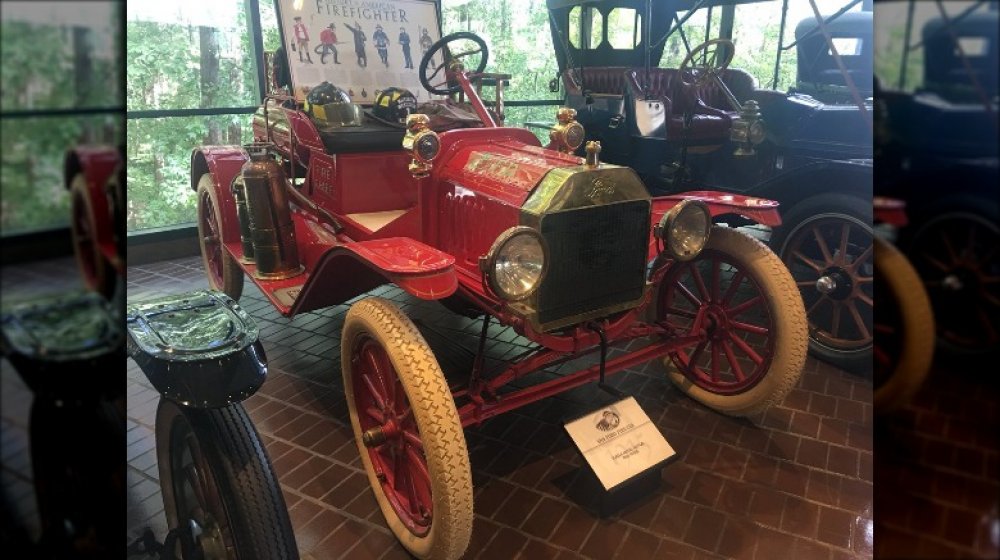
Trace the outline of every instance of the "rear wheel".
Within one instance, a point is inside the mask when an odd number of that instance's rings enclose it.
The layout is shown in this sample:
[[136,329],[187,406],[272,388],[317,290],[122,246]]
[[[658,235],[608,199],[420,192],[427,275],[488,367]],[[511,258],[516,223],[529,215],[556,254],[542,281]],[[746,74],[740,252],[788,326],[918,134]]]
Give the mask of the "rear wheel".
[[877,335],[874,353],[874,403],[876,412],[883,413],[890,411],[908,402],[921,386],[929,371],[933,359],[934,337],[934,320],[929,299],[916,272],[904,255],[886,241],[875,238],[875,283],[880,299],[875,325]]
[[808,340],[804,308],[791,277],[776,255],[759,241],[733,229],[713,225],[708,243],[700,255],[692,261],[671,263],[659,286],[655,306],[657,318],[683,336],[698,335],[697,341],[673,354],[666,360],[669,378],[683,391],[703,404],[726,414],[744,416],[755,414],[780,401],[798,380],[805,362]]
[[156,415],[156,440],[158,465],[168,527],[190,532],[194,541],[196,557],[208,559],[238,559],[285,560],[298,558],[298,552],[286,506],[275,474],[260,438],[241,404],[237,403],[218,409],[197,409],[184,407],[162,397]]
[[959,353],[971,354],[995,351],[1000,345],[1000,235],[995,204],[985,200],[963,199],[940,204],[940,214],[913,220],[916,229],[908,246],[907,253],[922,280],[932,303],[939,341],[944,349]]
[[471,469],[463,430],[453,398],[442,372],[427,343],[413,324],[396,306],[381,298],[368,298],[353,305],[347,314],[342,339],[342,372],[349,412],[361,457],[377,501],[389,527],[408,551],[418,558],[455,559],[463,555],[471,537],[473,515]]
[[223,244],[221,212],[214,182],[210,174],[202,174],[198,184],[197,197],[198,231],[200,248],[209,284],[212,289],[221,291],[238,302],[242,293],[244,280],[244,274],[236,259],[224,248]]
[[101,252],[98,240],[97,224],[93,204],[84,174],[80,173],[73,177],[70,185],[71,207],[71,232],[75,258],[86,288],[100,294],[109,299],[114,292],[117,275],[112,266]]
[[797,203],[783,218],[784,226],[777,231],[771,243],[793,276],[804,302],[809,323],[810,349],[814,355],[843,368],[856,371],[870,371],[874,341],[873,322],[873,235],[871,202],[844,195],[822,195]]

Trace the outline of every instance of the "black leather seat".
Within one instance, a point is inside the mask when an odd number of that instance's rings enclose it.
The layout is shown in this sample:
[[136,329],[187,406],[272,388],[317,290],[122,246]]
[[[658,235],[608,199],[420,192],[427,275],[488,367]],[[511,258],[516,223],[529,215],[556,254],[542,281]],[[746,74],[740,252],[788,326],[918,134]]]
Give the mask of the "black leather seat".
[[401,127],[395,127],[377,121],[365,115],[362,126],[337,128],[326,131],[320,129],[319,133],[328,154],[335,154],[397,151],[402,149],[402,141],[405,134],[405,129]]

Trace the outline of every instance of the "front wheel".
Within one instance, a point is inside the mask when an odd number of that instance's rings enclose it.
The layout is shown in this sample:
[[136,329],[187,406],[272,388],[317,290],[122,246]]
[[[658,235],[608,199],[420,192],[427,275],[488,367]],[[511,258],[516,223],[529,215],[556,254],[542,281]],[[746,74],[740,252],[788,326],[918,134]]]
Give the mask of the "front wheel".
[[[298,558],[298,552],[286,506],[276,475],[257,432],[240,403],[217,409],[198,409],[183,407],[168,399],[161,397],[156,416],[156,448],[167,526],[190,532],[195,546],[195,557],[210,559],[234,559],[289,560]],[[179,545],[176,555],[182,558]]]
[[659,285],[655,304],[656,320],[682,336],[697,335],[698,339],[688,347],[679,349],[665,360],[670,380],[689,396],[709,407],[729,415],[750,416],[780,402],[796,383],[804,366],[808,345],[808,328],[803,304],[791,276],[776,255],[756,239],[730,228],[713,226],[708,243],[700,255],[692,261],[671,263]]
[[393,304],[381,298],[368,298],[353,305],[348,312],[341,341],[343,381],[351,422],[363,463],[379,506],[389,527],[407,550],[417,558],[456,559],[464,554],[471,536],[473,517],[471,468],[462,425],[446,380],[427,343],[411,321]]
[[874,365],[874,406],[877,413],[889,412],[908,402],[921,386],[929,371],[933,359],[934,341],[934,320],[930,301],[914,268],[900,251],[884,240],[875,237],[875,281],[880,300],[875,326],[877,332]]

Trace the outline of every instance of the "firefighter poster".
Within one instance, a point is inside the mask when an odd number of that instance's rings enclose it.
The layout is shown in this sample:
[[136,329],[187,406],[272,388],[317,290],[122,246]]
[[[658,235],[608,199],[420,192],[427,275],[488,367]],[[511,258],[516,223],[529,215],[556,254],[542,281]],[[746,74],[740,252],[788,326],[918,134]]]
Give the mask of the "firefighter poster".
[[[373,103],[376,91],[395,86],[407,88],[422,102],[432,97],[420,84],[418,71],[421,59],[433,44],[440,39],[440,27],[436,5],[432,0],[279,0],[281,34],[287,55],[296,99],[303,100],[310,89],[325,80],[349,93],[353,102],[365,105]],[[428,67],[432,70],[442,61],[433,59]]]

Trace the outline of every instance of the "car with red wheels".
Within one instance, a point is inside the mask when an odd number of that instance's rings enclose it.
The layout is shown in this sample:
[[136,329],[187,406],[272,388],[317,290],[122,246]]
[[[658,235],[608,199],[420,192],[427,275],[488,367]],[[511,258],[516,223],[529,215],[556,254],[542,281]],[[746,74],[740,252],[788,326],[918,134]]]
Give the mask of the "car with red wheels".
[[[532,349],[487,376],[481,354],[465,380],[449,384],[424,336],[398,305],[380,297],[365,297],[350,305],[341,335],[340,367],[353,431],[375,496],[390,529],[408,551],[419,558],[456,558],[465,553],[473,526],[473,488],[463,428],[651,360],[661,360],[680,391],[724,414],[753,417],[783,398],[796,382],[805,362],[808,335],[804,307],[788,270],[767,246],[740,231],[711,223],[713,216],[728,214],[775,227],[781,222],[775,201],[703,190],[653,198],[634,170],[601,161],[601,143],[582,144],[584,131],[571,110],[559,110],[559,123],[545,147],[529,130],[503,126],[502,86],[512,76],[485,72],[489,51],[482,37],[456,32],[429,46],[419,66],[422,102],[399,123],[369,113],[351,101],[355,96],[329,82],[271,90],[254,117],[254,142],[245,146],[205,146],[192,152],[191,185],[198,192],[198,225],[209,285],[237,299],[247,277],[284,317],[344,303],[391,283],[414,298],[436,301],[482,321],[481,341],[493,321],[510,327],[533,344]],[[545,368],[586,356],[593,358],[578,370],[526,386],[514,383]],[[608,355],[611,345],[638,340],[627,352]],[[479,95],[485,83],[499,90],[490,102]],[[458,124],[453,115],[463,111],[474,116]]]

